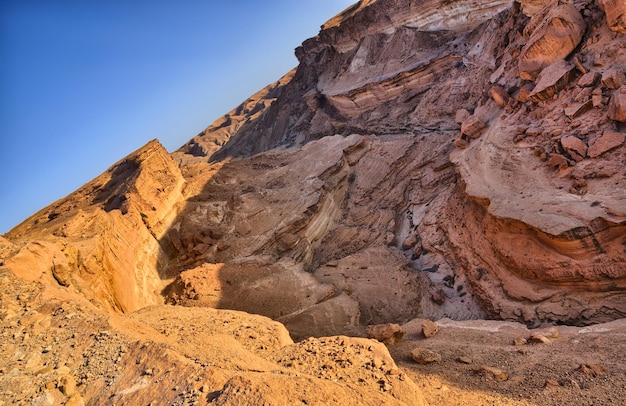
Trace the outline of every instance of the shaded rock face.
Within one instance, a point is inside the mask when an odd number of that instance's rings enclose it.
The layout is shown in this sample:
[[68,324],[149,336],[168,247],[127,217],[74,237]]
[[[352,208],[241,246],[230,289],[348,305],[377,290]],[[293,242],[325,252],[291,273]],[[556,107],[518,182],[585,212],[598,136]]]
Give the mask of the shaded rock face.
[[[386,0],[361,2],[325,24],[319,35],[304,42],[295,52],[300,63],[290,80],[286,78],[268,88],[269,93],[280,94],[276,101],[260,112],[242,117],[238,107],[180,150],[187,151],[195,145],[215,139],[224,121],[238,122],[227,143],[218,151],[209,156],[213,161],[229,156],[242,156],[264,151],[279,145],[298,145],[320,137],[338,134],[383,134],[422,131],[426,128],[456,129],[456,125],[448,120],[452,105],[471,109],[484,92],[472,79],[486,76],[482,64],[495,65],[494,47],[498,47],[501,38],[496,39],[492,33],[501,21],[497,20],[483,25],[474,32],[469,30],[511,6],[512,1],[451,1],[442,9],[436,1],[418,3]],[[490,37],[491,44],[484,50],[478,42],[485,42],[481,37]]]
[[[5,286],[26,287],[44,315],[46,299],[71,300],[81,312],[72,328],[79,332],[81,320],[116,332],[96,339],[126,350],[105,367],[108,381],[96,379],[87,364],[81,366],[81,396],[94,403],[106,402],[115,390],[116,404],[144,402],[140,389],[155,375],[171,387],[186,384],[160,370],[129,368],[141,357],[159,359],[159,368],[178,362],[182,372],[196,374],[207,382],[201,399],[226,404],[266,404],[271,399],[290,399],[304,385],[337,403],[348,403],[356,395],[361,404],[421,404],[418,388],[401,374],[381,345],[348,338],[306,339],[334,335],[366,336],[366,326],[401,324],[417,318],[462,320],[484,318],[520,321],[530,326],[554,323],[585,325],[626,317],[626,179],[624,75],[626,38],[618,28],[620,2],[578,0],[573,2],[468,0],[455,2],[394,0],[361,1],[323,25],[321,32],[296,50],[300,65],[274,84],[255,94],[170,155],[155,140],[124,159],[82,188],[39,212],[0,239],[0,266]],[[375,372],[363,380],[339,384],[331,379],[367,364]],[[70,377],[44,397],[73,396]],[[354,364],[330,356],[338,352],[366,354]],[[2,312],[2,320],[16,318],[22,303]],[[142,347],[120,336],[124,334],[140,334]],[[29,326],[44,328],[51,321],[43,315]],[[214,359],[222,360],[227,367],[213,368]],[[274,337],[259,343],[256,334]],[[128,366],[123,379],[113,378]],[[211,338],[205,349],[202,333]]]

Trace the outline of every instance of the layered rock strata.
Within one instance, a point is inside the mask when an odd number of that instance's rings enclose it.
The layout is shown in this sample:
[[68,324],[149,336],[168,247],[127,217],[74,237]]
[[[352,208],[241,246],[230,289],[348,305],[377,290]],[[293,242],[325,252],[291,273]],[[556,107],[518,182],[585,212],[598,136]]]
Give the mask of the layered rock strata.
[[[523,2],[525,17],[516,5],[474,26],[459,24],[446,31],[436,24],[413,27],[407,14],[395,15],[385,22],[357,25],[353,22],[371,20],[372,12],[384,2],[361,2],[325,24],[319,36],[307,41],[296,52],[301,63],[275,104],[254,121],[257,129],[267,128],[265,135],[238,132],[210,159],[217,160],[229,155],[245,155],[267,149],[267,143],[298,145],[326,135],[358,133],[419,139],[417,148],[429,148],[429,142],[451,142],[451,133],[461,130],[456,145],[466,149],[452,154],[458,170],[450,176],[460,185],[446,188],[446,204],[419,209],[407,198],[393,210],[395,245],[409,255],[412,268],[436,270],[427,273],[432,287],[421,306],[440,315],[456,311],[439,309],[470,286],[469,295],[475,294],[485,311],[492,317],[516,319],[532,324],[553,321],[584,323],[623,316],[624,257],[622,251],[626,202],[616,190],[625,187],[618,168],[624,163],[620,121],[619,74],[626,65],[622,49],[624,37],[613,32],[611,16],[591,1],[569,2]],[[399,226],[399,207],[436,223],[440,257],[432,256],[433,246],[427,226],[415,221],[413,233]],[[414,248],[399,244],[408,239],[420,240]],[[415,169],[406,176],[422,177],[422,169]],[[469,224],[474,217],[481,220],[478,230]],[[397,162],[393,166],[402,172],[406,163]],[[470,311],[464,317],[476,317],[481,312]],[[314,258],[312,269],[325,263]],[[493,282],[481,275],[494,272]],[[338,245],[342,234],[332,234]],[[358,212],[361,201],[349,210]],[[344,287],[344,282],[334,281],[333,285]],[[459,111],[468,113],[459,120]]]

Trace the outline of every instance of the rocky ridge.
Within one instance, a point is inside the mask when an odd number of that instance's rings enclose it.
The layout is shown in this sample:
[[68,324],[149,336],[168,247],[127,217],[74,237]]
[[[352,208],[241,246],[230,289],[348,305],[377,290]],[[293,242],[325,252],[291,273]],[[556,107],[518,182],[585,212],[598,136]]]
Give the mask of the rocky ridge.
[[[359,2],[322,26],[320,33],[295,51],[301,64],[270,87],[263,89],[170,155],[154,140],[80,189],[39,212],[0,238],[2,277],[2,335],[14,341],[4,347],[0,381],[5,403],[62,404],[149,403],[158,392],[166,404],[283,404],[298,399],[304,404],[450,404],[460,392],[479,403],[521,404],[518,393],[550,405],[600,397],[605,405],[624,395],[623,325],[618,321],[588,332],[581,326],[621,319],[626,313],[626,189],[624,142],[626,42],[623,30],[624,7],[619,1],[459,1],[450,3],[382,0]],[[588,357],[547,370],[540,365],[545,348],[520,349],[502,344],[529,334],[525,326],[514,324],[514,337],[497,329],[499,356],[486,338],[494,331],[480,326],[474,338],[465,326],[446,321],[485,318],[522,322],[528,327],[569,323],[553,349],[564,356],[587,345],[595,348]],[[365,338],[369,325],[403,324],[404,344],[389,347]],[[428,368],[449,381],[445,386],[406,360],[414,344],[429,348],[412,353],[429,354]],[[413,327],[423,319],[441,320],[425,343]],[[610,369],[593,363],[595,349],[601,348],[617,360]],[[460,354],[451,333],[466,336],[462,345],[478,342],[470,354]]]

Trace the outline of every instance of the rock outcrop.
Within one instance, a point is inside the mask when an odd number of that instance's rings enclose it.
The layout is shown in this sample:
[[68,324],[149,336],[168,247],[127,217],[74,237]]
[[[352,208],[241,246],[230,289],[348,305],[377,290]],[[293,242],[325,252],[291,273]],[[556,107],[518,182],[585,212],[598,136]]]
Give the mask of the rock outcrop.
[[519,62],[520,76],[524,79],[533,79],[540,70],[549,65],[568,56],[577,46],[580,42],[586,27],[579,10],[572,4],[562,4],[557,0],[552,0],[534,15],[526,26],[524,31],[528,39],[519,56]]
[[163,303],[160,292],[166,285],[166,254],[160,242],[176,215],[175,205],[183,198],[182,191],[185,182],[179,168],[164,148],[156,140],[151,142],[115,164],[104,173],[75,192],[35,214],[5,235],[14,243],[13,252],[4,261],[4,265],[23,278],[34,280],[51,273],[58,283],[81,292],[103,308],[124,312],[131,312],[147,305]]
[[599,2],[602,6],[606,15],[606,19],[609,26],[611,30],[618,32],[622,34],[626,34],[626,5],[623,1],[619,0],[600,0]]

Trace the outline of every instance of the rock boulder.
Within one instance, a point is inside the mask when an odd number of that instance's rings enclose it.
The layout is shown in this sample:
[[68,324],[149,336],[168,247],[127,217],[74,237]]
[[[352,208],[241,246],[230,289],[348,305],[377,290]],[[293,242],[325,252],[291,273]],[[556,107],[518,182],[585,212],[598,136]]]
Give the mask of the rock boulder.
[[622,34],[626,34],[626,3],[622,0],[600,0],[600,4],[601,4],[605,12],[608,25],[611,30],[618,32]]
[[573,4],[559,4],[551,0],[541,11],[534,15],[526,28],[529,38],[519,57],[519,65],[520,77],[524,79],[533,79],[544,68],[568,56],[580,42],[585,29],[585,24],[581,15]]
[[592,158],[598,157],[607,152],[623,145],[625,141],[626,137],[626,133],[613,131],[609,130],[605,130],[601,136],[595,140],[595,142],[591,144],[588,150],[588,155]]
[[556,94],[566,86],[569,81],[571,72],[575,68],[573,64],[564,60],[558,60],[541,71],[537,78],[537,83],[533,90],[529,95],[529,99],[534,102],[538,102],[552,98]]

